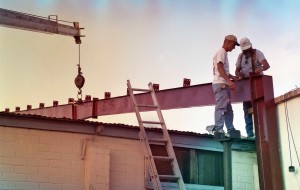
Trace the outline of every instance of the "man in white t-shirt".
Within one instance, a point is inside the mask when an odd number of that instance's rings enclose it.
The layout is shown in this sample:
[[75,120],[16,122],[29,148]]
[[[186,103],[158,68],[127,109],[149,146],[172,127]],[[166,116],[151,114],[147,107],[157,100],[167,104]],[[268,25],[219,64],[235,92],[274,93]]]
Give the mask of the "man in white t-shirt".
[[[248,38],[243,38],[240,40],[240,44],[242,52],[238,57],[236,64],[236,70],[235,72],[236,76],[239,76],[243,78],[249,77],[250,74],[262,75],[264,71],[270,68],[269,64],[266,59],[264,55],[261,51],[252,48],[252,44]],[[246,126],[247,137],[251,139],[255,138],[253,130],[253,126],[252,113],[249,113],[249,109],[253,106],[252,105],[251,101],[250,101],[243,102],[244,117]]]
[[230,79],[238,80],[238,77],[234,76],[229,73],[229,62],[227,56],[227,52],[231,52],[235,47],[236,45],[239,46],[236,36],[232,35],[227,35],[224,40],[222,48],[220,48],[213,58],[213,72],[214,76],[212,86],[215,97],[216,104],[215,109],[215,120],[214,131],[220,132],[224,133],[223,128],[225,122],[228,134],[229,132],[235,129],[233,125],[233,112],[231,104],[230,95],[230,91],[235,89],[234,82]]

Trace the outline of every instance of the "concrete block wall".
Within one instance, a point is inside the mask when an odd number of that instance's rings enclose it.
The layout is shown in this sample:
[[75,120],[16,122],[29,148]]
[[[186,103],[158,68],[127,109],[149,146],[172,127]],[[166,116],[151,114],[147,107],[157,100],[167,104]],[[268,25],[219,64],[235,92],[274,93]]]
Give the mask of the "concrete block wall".
[[[300,173],[300,166],[298,158],[300,145],[300,139],[298,136],[300,132],[299,124],[300,124],[299,110],[300,104],[300,88],[296,92],[298,95],[284,103],[277,104],[277,123],[279,132],[280,148],[281,156],[280,154],[281,162],[281,167],[283,175],[283,181],[284,189],[289,190],[299,189]],[[289,167],[294,166],[295,171],[290,173]],[[280,98],[284,99],[290,96],[287,95]]]
[[85,159],[81,159],[82,155],[82,146],[85,139],[91,138],[90,135],[60,132],[4,127],[0,126],[0,190],[8,189],[29,190],[81,190],[89,188],[89,190],[109,190],[144,189],[144,159],[139,141],[135,140],[97,136],[94,141],[87,144],[87,150]]
[[256,153],[244,152],[236,151],[232,151],[232,173],[233,189],[236,190],[259,190],[258,167],[257,164],[257,158]]
[[[5,127],[0,126],[0,190],[16,189],[21,190],[129,190],[133,189],[144,190],[145,176],[145,166],[143,152],[139,141],[131,139],[117,138],[102,136],[95,136],[73,133],[47,131]],[[258,183],[256,159],[256,153],[250,153],[240,152],[232,151],[233,185],[234,190],[254,190],[258,189]],[[187,185],[188,189],[203,189],[202,185]]]
[[42,189],[49,190],[68,190],[66,189],[82,190],[84,182],[84,161],[80,160],[81,150],[81,140],[85,136],[68,133],[46,131],[25,129],[5,127],[0,127],[0,189],[23,189],[38,190]]

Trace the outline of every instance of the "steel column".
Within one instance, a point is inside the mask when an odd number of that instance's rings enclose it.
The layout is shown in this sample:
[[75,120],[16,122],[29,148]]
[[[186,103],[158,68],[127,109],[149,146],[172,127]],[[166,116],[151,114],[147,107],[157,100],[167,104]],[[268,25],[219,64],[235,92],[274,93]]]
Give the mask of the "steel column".
[[233,142],[230,140],[225,140],[221,142],[223,146],[223,157],[224,175],[224,190],[232,190],[232,159],[231,150],[231,146]]
[[256,77],[251,77],[251,89],[254,120],[255,127],[256,141],[257,157],[259,174],[260,190],[283,190],[282,174],[280,162],[279,147],[278,136],[278,132],[276,114],[276,109],[274,99],[272,77],[268,76],[260,76]]

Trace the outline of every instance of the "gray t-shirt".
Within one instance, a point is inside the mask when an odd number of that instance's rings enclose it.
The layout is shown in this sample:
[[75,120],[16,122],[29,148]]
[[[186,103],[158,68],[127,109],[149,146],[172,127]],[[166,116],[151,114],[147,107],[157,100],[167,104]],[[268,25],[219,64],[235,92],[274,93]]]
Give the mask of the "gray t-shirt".
[[[236,67],[240,67],[241,68],[240,72],[241,72],[247,77],[249,77],[249,72],[253,72],[252,69],[252,58],[251,56],[247,57],[241,53],[239,55],[236,63]],[[265,59],[265,58],[264,54],[260,51],[259,50],[255,50],[256,52],[256,58],[254,63],[255,69],[257,68],[261,68],[262,66],[261,62]],[[263,72],[259,73],[262,74],[263,74]]]

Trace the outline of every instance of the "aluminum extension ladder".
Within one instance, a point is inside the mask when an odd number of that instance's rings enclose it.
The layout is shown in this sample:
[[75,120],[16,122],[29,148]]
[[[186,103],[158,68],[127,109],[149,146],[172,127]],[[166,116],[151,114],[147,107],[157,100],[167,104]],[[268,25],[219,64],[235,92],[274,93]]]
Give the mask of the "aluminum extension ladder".
[[[127,80],[128,91],[131,99],[133,103],[135,110],[140,129],[139,137],[141,142],[143,142],[143,146],[144,152],[148,166],[150,170],[150,175],[154,190],[163,190],[161,180],[173,181],[177,182],[179,190],[185,190],[185,186],[179,167],[175,154],[170,138],[168,131],[165,124],[159,104],[156,97],[154,89],[152,83],[148,83],[149,89],[142,89],[132,88],[129,80]],[[160,139],[152,139],[148,138],[146,133],[144,124],[153,124],[160,125],[164,136]],[[133,91],[138,91],[146,93],[150,93],[153,101],[153,105],[149,105],[137,104],[135,96]],[[164,161],[170,163],[173,173],[173,175],[159,175],[156,166],[155,161]],[[157,112],[157,115],[160,121],[143,121],[139,109],[144,108],[150,109]],[[150,144],[157,144],[157,143],[165,145],[166,151],[168,156],[153,156],[151,151]]]

